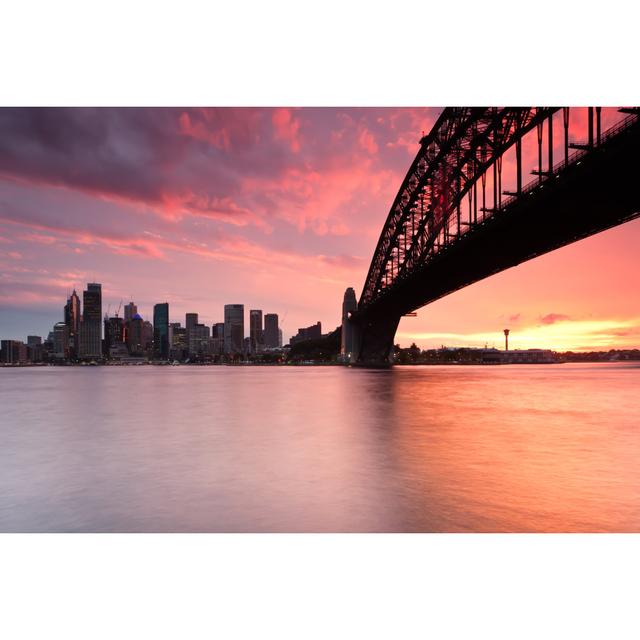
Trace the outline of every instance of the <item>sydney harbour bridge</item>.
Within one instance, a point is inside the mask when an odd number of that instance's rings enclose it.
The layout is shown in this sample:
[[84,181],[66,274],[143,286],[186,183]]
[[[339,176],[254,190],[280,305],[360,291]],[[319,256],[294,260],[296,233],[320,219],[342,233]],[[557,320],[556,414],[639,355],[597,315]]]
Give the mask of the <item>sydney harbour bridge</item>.
[[[352,288],[346,292],[343,319],[343,354],[352,364],[364,366],[388,366],[395,334],[401,317],[472,283],[563,246],[640,216],[640,108],[619,109],[620,118],[606,130],[602,125],[602,109],[594,106],[582,110],[584,117],[578,118],[574,109],[557,107],[453,107],[444,109],[430,132],[420,140],[419,150],[402,183],[385,222],[357,306]],[[523,149],[534,164],[532,180],[523,183]],[[502,187],[508,181],[512,190]],[[577,131],[582,138],[574,140]]]

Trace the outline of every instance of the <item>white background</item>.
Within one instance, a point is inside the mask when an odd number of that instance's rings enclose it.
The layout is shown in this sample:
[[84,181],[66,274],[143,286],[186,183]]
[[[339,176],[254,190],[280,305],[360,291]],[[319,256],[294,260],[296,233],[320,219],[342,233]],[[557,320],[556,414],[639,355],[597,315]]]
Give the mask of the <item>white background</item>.
[[[0,535],[0,638],[129,639],[166,638],[638,638],[637,585],[640,573],[639,540],[637,535],[438,535]],[[448,2],[434,3],[386,2],[199,2],[78,2],[58,1],[0,4],[0,105],[412,105],[535,104],[610,105],[639,103],[636,11],[632,2]]]

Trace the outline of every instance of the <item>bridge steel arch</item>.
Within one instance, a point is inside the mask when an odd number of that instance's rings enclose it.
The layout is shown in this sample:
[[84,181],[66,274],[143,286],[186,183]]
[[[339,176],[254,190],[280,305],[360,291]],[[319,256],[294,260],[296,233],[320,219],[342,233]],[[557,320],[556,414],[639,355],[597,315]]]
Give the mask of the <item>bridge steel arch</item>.
[[[601,131],[600,108],[588,108],[588,139],[583,143],[569,144],[570,110],[562,107],[564,154],[554,165],[553,123],[559,107],[454,107],[445,109],[428,135],[420,140],[420,149],[398,191],[382,230],[355,313],[351,317],[356,339],[351,363],[366,366],[388,366],[396,330],[401,316],[467,285],[532,258],[636,217],[640,209],[640,191],[638,183],[640,131],[640,109],[623,109],[627,116],[608,131]],[[522,137],[537,129],[538,161],[535,179],[523,186]],[[515,146],[517,184],[514,192],[502,191],[502,162],[504,154]],[[545,171],[542,154],[544,137],[547,141]]]

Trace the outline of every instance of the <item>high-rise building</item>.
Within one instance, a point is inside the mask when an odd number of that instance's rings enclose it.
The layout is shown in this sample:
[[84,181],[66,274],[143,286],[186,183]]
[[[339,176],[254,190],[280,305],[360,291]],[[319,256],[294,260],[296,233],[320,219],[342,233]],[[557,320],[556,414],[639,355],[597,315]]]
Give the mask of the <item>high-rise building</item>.
[[43,354],[42,337],[40,336],[29,335],[27,338],[27,345],[28,359],[32,362],[40,362],[43,358]]
[[341,355],[343,359],[349,359],[354,349],[354,327],[349,319],[351,314],[357,310],[357,302],[354,288],[350,287],[345,290],[342,308],[341,348]]
[[192,355],[204,355],[209,353],[209,347],[210,329],[208,325],[200,324],[196,324],[191,328],[190,339],[191,343],[189,347]]
[[154,327],[154,358],[164,360],[168,359],[169,355],[169,304],[167,302],[154,305],[153,325]]
[[54,334],[53,349],[53,357],[57,360],[65,360],[69,358],[69,326],[64,322],[59,322],[54,325],[53,334]]
[[250,335],[251,353],[258,353],[262,349],[264,338],[263,334],[262,315],[262,310],[250,310],[249,318],[250,328]]
[[82,321],[80,325],[80,357],[85,358],[99,358],[102,353],[102,305],[101,284],[97,283],[88,283],[87,288],[83,293],[83,308]]
[[264,317],[264,332],[263,337],[264,345],[268,348],[277,348],[279,345],[279,337],[278,314],[266,314]]
[[124,318],[125,324],[131,321],[131,320],[137,313],[137,306],[132,300],[129,304],[125,305],[124,310]]
[[283,332],[281,328],[279,328],[278,331],[278,348],[282,348],[283,344]]
[[212,326],[212,330],[211,345],[210,352],[215,355],[219,355],[223,353],[224,349],[224,323],[216,323]]
[[229,304],[224,306],[224,351],[229,354],[236,353],[242,353],[243,349],[244,335],[244,304]]
[[64,308],[64,321],[68,328],[69,336],[69,351],[71,357],[77,357],[79,352],[79,339],[81,315],[80,300],[74,288],[72,294],[67,298],[67,303]]
[[170,323],[169,328],[169,336],[170,346],[169,357],[173,360],[182,360],[186,358],[188,354],[186,335],[186,328],[181,327],[180,323]]
[[143,321],[142,328],[142,336],[144,348],[145,355],[151,356],[153,352],[153,340],[154,336],[153,325],[150,321]]
[[195,350],[195,337],[194,328],[198,323],[198,313],[187,313],[185,316],[186,338],[187,343],[187,347],[190,353],[192,352],[195,353],[194,348]]

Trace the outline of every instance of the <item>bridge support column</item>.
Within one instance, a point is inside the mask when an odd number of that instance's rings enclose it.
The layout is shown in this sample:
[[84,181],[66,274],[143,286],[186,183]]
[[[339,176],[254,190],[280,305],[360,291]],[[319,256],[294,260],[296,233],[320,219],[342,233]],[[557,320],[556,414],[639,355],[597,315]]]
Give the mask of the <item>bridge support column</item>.
[[356,325],[353,332],[355,348],[350,362],[355,366],[378,368],[385,368],[391,366],[395,335],[401,316],[393,315],[368,319]]

